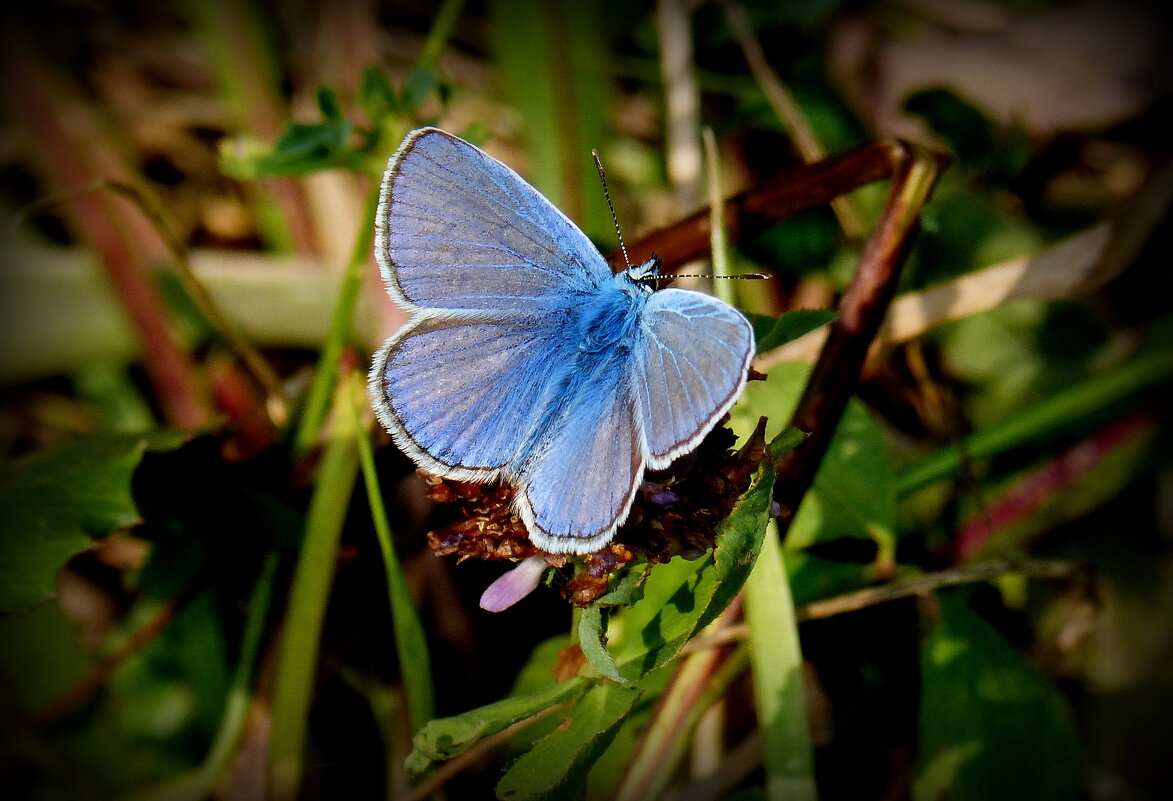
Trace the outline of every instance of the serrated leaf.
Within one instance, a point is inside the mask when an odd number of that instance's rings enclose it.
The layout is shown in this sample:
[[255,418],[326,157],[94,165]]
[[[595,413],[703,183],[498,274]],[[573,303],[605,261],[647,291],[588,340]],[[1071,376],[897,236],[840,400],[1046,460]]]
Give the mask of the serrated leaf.
[[1060,692],[1014,649],[996,630],[970,610],[957,593],[940,593],[940,616],[922,643],[921,668],[923,685],[920,713],[920,749],[912,797],[918,801],[980,801],[986,799],[1049,801],[1075,797],[1081,771],[1079,742],[1071,714]]
[[607,648],[607,614],[598,604],[582,609],[579,620],[578,633],[580,647],[588,662],[602,675],[607,678],[622,684],[628,684],[627,679],[620,673],[613,657]]
[[497,785],[497,797],[503,801],[522,801],[526,799],[565,799],[572,790],[581,786],[590,767],[613,740],[621,724],[631,712],[641,694],[638,689],[610,683],[595,684],[569,713],[569,724],[556,730],[538,742],[532,749],[517,760]]
[[716,547],[703,558],[690,562],[677,559],[653,569],[644,587],[644,598],[620,615],[619,643],[611,653],[621,675],[628,681],[637,681],[676,656],[686,643],[724,610],[740,590],[749,574],[758,553],[769,517],[774,478],[773,468],[763,466],[728,518],[719,526]]
[[777,317],[755,314],[748,315],[754,330],[757,352],[764,353],[788,343],[836,319],[838,315],[834,310],[802,309],[785,313]]
[[498,732],[519,721],[532,716],[553,705],[565,703],[584,691],[590,683],[584,678],[576,677],[528,695],[509,698],[459,715],[431,721],[413,738],[413,750],[404,763],[405,770],[412,775],[419,775],[431,769],[436,762],[452,758],[470,748],[483,738]]
[[760,551],[768,522],[772,503],[775,474],[771,466],[762,466],[728,518],[719,526],[714,555],[715,569],[714,573],[715,583],[712,594],[692,633],[697,633],[720,615],[739,592],[750,574]]
[[57,571],[70,557],[90,547],[94,539],[139,520],[139,514],[131,495],[131,479],[144,453],[151,447],[171,447],[167,433],[153,437],[145,435],[100,434],[38,453],[10,465],[0,477],[0,611],[11,612],[28,608],[53,596]]

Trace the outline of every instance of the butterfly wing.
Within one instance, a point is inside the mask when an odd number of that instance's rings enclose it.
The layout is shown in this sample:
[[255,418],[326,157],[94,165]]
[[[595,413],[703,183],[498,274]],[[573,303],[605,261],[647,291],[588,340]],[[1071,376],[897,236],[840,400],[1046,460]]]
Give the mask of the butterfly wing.
[[422,467],[436,474],[459,480],[491,480],[512,464],[530,436],[553,374],[573,357],[574,343],[567,342],[581,297],[612,278],[610,267],[581,231],[513,171],[475,147],[439,129],[426,128],[410,133],[390,162],[384,179],[377,219],[376,251],[389,293],[414,316],[376,355],[368,380],[378,416],[400,447]]
[[536,547],[552,553],[589,553],[607,544],[627,516],[644,468],[626,360],[607,352],[593,361],[581,358],[574,368],[572,383],[564,391],[565,402],[557,415],[550,419],[547,435],[523,466],[517,479],[516,507]]
[[514,462],[538,420],[551,379],[573,357],[574,343],[566,340],[568,312],[527,317],[516,315],[479,321],[439,316],[418,318],[395,334],[376,355],[369,376],[370,391],[378,417],[400,448],[430,473],[458,480],[487,481],[497,477]]
[[652,293],[644,309],[636,345],[633,351],[631,379],[648,467],[653,470],[664,468],[676,458],[692,450],[730,408],[745,384],[747,370],[754,351],[753,330],[744,316],[720,300],[698,292],[671,288]]
[[377,220],[376,251],[389,292],[408,309],[468,311],[533,312],[572,304],[577,293],[588,292],[612,279],[612,270],[583,233],[555,207],[511,169],[465,141],[438,129],[426,128],[410,133],[390,162],[384,178]]

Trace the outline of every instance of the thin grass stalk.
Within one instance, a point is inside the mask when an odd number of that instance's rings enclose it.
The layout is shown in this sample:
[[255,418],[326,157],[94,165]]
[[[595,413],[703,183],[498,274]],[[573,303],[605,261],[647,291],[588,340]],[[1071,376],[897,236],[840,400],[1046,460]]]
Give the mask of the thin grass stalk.
[[[288,120],[287,102],[278,91],[280,79],[274,57],[265,44],[273,38],[255,1],[215,0],[211,2],[188,0],[181,7],[194,22],[199,41],[210,65],[220,100],[232,118],[236,129],[268,142],[276,142]],[[245,185],[250,207],[264,241],[279,253],[291,250],[304,256],[320,256],[321,250],[315,236],[316,227],[300,181],[290,178],[274,178],[259,182],[266,192],[256,190],[256,185]]]
[[369,193],[362,225],[356,236],[352,252],[341,281],[328,333],[307,397],[295,438],[296,451],[303,452],[314,444],[325,421],[342,354],[353,327],[354,313],[365,272],[371,261],[371,250],[381,186],[375,184]]
[[[731,274],[728,242],[725,223],[718,148],[715,135],[711,126],[705,126],[702,132],[702,140],[705,152],[707,187],[709,202],[710,226],[710,245],[713,275],[718,278],[726,277]],[[734,289],[731,282],[718,280],[712,282],[715,295],[730,305],[734,304]]]
[[[721,0],[727,22],[742,51],[752,75],[780,121],[789,132],[799,154],[807,164],[826,158],[826,152],[803,111],[775,70],[771,67],[753,30],[744,6],[734,0]],[[863,238],[864,226],[849,196],[841,196],[831,200],[830,204],[846,237],[853,242]]]
[[421,52],[416,62],[416,69],[435,71],[438,66],[440,57],[451,36],[464,5],[464,0],[444,0],[437,11]]
[[[395,643],[412,730],[417,731],[435,717],[434,694],[427,641],[423,625],[415,608],[403,569],[398,557],[384,507],[372,448],[367,432],[367,426],[361,421],[359,407],[368,408],[362,388],[357,388],[351,404],[359,451],[359,458],[373,522],[384,563]],[[392,731],[393,727],[388,723],[387,730]]]
[[897,477],[896,489],[899,495],[906,495],[935,481],[957,475],[963,467],[963,452],[967,460],[986,459],[1073,427],[1111,406],[1121,402],[1173,377],[1173,351],[1157,350],[1103,373],[1089,378],[964,439],[961,448],[949,447],[940,450],[905,469]]
[[336,562],[338,545],[359,468],[357,436],[351,407],[354,389],[350,384],[359,382],[353,374],[341,383],[334,397],[332,430],[325,446],[307,516],[305,534],[293,580],[278,657],[274,693],[269,759],[273,801],[291,801],[296,798],[301,784],[310,708],[318,659],[318,648]]
[[276,426],[283,426],[287,419],[288,413],[278,377],[264,357],[240,331],[236,324],[222,313],[191,266],[186,245],[180,241],[166,211],[155,195],[143,186],[110,180],[107,185],[112,189],[131,198],[154,223],[167,248],[171,251],[180,280],[189,297],[216,332],[228,345],[249,372],[265,396],[265,407],[271,422]]
[[[355,309],[365,269],[369,264],[377,210],[382,186],[376,181],[369,192],[363,215],[363,224],[357,234],[341,283],[329,330],[294,440],[295,450],[304,451],[313,444],[324,421],[343,349],[352,329]],[[422,69],[435,63],[453,29],[460,10],[459,3],[444,3],[434,20],[417,67]]]
[[702,715],[728,692],[730,686],[746,669],[748,662],[747,650],[739,647],[732,650],[710,649],[693,653],[679,662],[671,684],[659,700],[650,722],[623,776],[612,797],[612,801],[641,801],[662,796],[688,752],[691,735]]

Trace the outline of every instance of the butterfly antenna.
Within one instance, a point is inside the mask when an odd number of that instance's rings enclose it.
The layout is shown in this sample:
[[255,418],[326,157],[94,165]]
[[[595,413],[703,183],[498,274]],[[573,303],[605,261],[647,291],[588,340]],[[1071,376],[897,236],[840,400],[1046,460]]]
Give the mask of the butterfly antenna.
[[744,273],[746,274],[726,275],[698,274],[676,274],[672,276],[675,278],[699,278],[712,279],[735,280],[765,280],[771,277],[769,274],[761,273]]
[[605,172],[604,168],[597,150],[592,149],[592,153],[599,176],[601,180],[604,195],[612,217],[614,226],[617,234],[621,250],[625,261],[626,267],[630,269],[631,265],[618,221],[616,213],[609,194]]

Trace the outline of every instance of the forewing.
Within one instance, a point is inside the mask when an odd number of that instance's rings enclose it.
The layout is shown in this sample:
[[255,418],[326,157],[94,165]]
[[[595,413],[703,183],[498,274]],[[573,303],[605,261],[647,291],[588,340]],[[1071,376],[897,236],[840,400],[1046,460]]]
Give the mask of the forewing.
[[376,251],[388,289],[405,305],[433,309],[476,311],[495,310],[536,311],[573,303],[576,293],[587,292],[611,279],[612,272],[600,254],[577,227],[511,169],[465,141],[432,127],[411,133],[391,160],[384,178],[377,220]]
[[633,401],[623,374],[627,365],[615,364],[599,372],[579,364],[577,376],[580,384],[551,426],[550,434],[526,463],[517,479],[517,508],[537,548],[554,553],[587,553],[603,548],[626,518],[644,469]]
[[369,378],[370,390],[379,418],[401,449],[427,471],[456,480],[485,481],[496,477],[516,460],[522,444],[529,438],[553,376],[569,357],[574,344],[565,341],[565,313],[537,316],[503,315],[498,319],[471,321],[448,317],[418,318],[390,338],[374,359]]
[[649,469],[662,469],[677,457],[692,450],[730,408],[743,388],[754,345],[752,328],[744,316],[720,300],[698,292],[666,288],[652,294],[645,307],[633,359],[632,382]]

